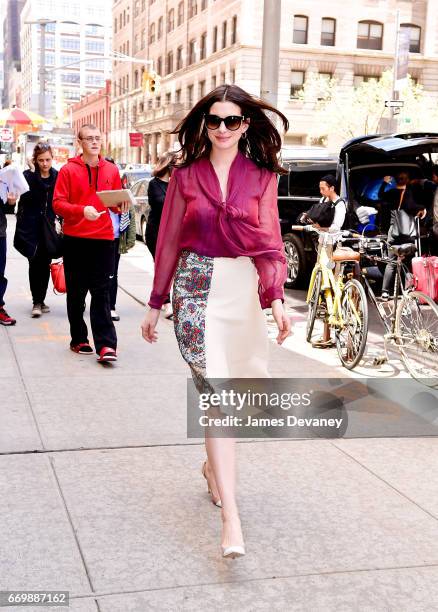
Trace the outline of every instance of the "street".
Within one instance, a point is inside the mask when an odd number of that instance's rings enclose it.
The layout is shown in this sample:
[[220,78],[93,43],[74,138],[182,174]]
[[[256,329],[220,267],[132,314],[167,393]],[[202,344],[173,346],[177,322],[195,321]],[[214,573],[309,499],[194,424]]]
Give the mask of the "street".
[[[69,590],[70,607],[27,607],[31,610],[68,610],[72,612],[143,612],[147,610],[285,610],[323,612],[339,610],[410,611],[438,610],[438,449],[435,438],[369,438],[326,440],[252,439],[238,442],[238,497],[247,551],[246,557],[232,562],[220,556],[220,511],[211,504],[201,472],[204,450],[203,441],[186,437],[186,382],[189,372],[178,351],[171,321],[160,320],[158,344],[149,345],[141,338],[140,325],[152,279],[152,260],[141,242],[120,261],[118,310],[119,362],[104,368],[95,359],[68,351],[69,338],[64,296],[47,295],[51,313],[31,320],[26,260],[11,247],[14,219],[8,215],[9,236],[7,309],[18,319],[15,328],[0,327],[0,383],[2,391],[0,442],[0,480],[3,492],[0,503],[2,553],[0,562],[1,590]],[[293,333],[282,348],[271,343],[270,371],[274,377],[313,377],[330,378],[368,375],[406,377],[396,358],[387,368],[372,369],[369,356],[379,352],[378,328],[373,324],[366,365],[353,374],[340,367],[335,350],[314,350],[303,341],[306,311],[303,291],[293,291],[287,297],[293,322]]]

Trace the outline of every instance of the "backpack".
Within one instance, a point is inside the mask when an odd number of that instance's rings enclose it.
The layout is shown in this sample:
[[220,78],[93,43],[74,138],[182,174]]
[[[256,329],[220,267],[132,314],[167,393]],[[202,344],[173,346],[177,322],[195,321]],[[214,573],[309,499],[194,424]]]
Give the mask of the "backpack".
[[346,213],[344,222],[341,229],[350,230],[356,230],[360,222],[358,216],[352,203],[345,201],[346,207]]

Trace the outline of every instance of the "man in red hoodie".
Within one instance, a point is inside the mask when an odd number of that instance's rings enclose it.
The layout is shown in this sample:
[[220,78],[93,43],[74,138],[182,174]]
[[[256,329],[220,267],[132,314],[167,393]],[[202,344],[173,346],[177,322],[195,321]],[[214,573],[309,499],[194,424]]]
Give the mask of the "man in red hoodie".
[[[78,140],[83,150],[82,154],[68,161],[59,172],[53,199],[53,208],[56,214],[63,217],[64,247],[64,266],[67,290],[67,309],[71,336],[70,349],[78,354],[92,354],[93,350],[89,344],[87,327],[83,317],[85,300],[88,290],[91,294],[90,319],[95,347],[99,362],[116,361],[117,338],[114,324],[111,318],[109,290],[110,286],[110,278],[114,268],[114,232],[110,214],[97,195],[97,191],[121,189],[121,181],[117,167],[100,156],[101,144],[101,132],[96,126],[88,124],[81,127],[78,134]],[[128,208],[128,203],[122,203],[116,211],[125,212]]]

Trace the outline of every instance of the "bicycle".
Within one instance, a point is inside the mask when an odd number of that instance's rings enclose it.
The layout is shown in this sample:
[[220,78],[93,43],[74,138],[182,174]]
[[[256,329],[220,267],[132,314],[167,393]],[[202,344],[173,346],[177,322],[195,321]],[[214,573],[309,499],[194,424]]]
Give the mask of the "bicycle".
[[[345,266],[351,262],[358,264],[361,255],[351,249],[333,251],[333,245],[347,240],[353,235],[346,231],[332,232],[323,231],[311,226],[293,225],[291,229],[299,231],[309,231],[318,234],[318,257],[312,272],[306,300],[309,307],[306,328],[306,340],[310,343],[316,319],[320,319],[334,329],[336,349],[342,365],[348,369],[353,369],[360,361],[365,350],[368,331],[368,306],[365,292],[361,283],[350,274],[345,275]],[[333,270],[337,264],[339,268],[334,275]]]
[[[392,261],[388,257],[367,254],[367,246],[374,244],[386,245],[397,257],[393,300],[387,302],[379,301],[376,297],[368,279],[365,268],[360,268],[360,278],[370,299],[376,308],[380,319],[386,331],[383,337],[384,341],[384,358],[375,360],[375,364],[379,365],[388,361],[387,343],[392,342],[400,352],[402,360],[408,372],[413,378],[430,387],[438,388],[438,307],[430,297],[422,292],[415,290],[413,278],[403,261],[407,257],[416,253],[416,248],[415,244],[388,245],[387,241],[378,237],[371,238],[353,234],[353,238],[359,242],[359,253],[361,257],[373,263],[388,263]],[[403,284],[402,273],[408,281]]]

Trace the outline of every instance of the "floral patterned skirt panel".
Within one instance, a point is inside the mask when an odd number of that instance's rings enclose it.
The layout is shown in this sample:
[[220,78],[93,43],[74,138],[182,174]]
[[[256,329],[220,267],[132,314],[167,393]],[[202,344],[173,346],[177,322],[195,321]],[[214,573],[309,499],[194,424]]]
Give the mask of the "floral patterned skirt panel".
[[197,389],[205,388],[205,378],[264,378],[269,376],[267,369],[268,357],[268,340],[265,316],[260,306],[258,294],[258,276],[252,260],[247,257],[228,258],[203,256],[189,251],[182,251],[178,264],[174,280],[172,301],[173,305],[175,332],[181,354],[190,367]]

